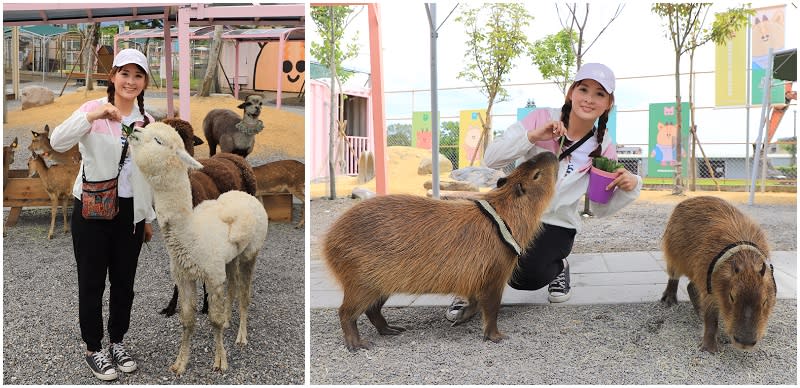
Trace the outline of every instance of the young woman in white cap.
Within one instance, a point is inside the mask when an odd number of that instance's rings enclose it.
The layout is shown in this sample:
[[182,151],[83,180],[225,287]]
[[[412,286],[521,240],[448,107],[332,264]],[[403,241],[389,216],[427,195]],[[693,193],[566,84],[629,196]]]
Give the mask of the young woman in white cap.
[[[133,288],[139,253],[143,242],[149,241],[152,235],[151,223],[155,218],[151,188],[142,177],[127,153],[120,171],[120,162],[126,139],[121,124],[143,126],[154,120],[144,109],[144,92],[148,83],[149,69],[145,55],[134,49],[124,49],[115,56],[106,97],[85,103],[67,119],[53,130],[50,141],[56,151],[65,151],[77,143],[82,157],[81,170],[76,179],[73,190],[75,199],[71,221],[74,254],[76,259],[79,290],[79,321],[82,338],[86,345],[85,361],[94,375],[101,380],[113,380],[117,378],[117,371],[132,372],[138,367],[123,345],[123,338],[128,330],[134,294]],[[82,215],[82,182],[84,173],[87,181],[101,181],[114,178],[118,174],[119,213],[111,220],[84,219]],[[104,351],[101,345],[103,334],[102,300],[108,274],[110,287],[108,327],[110,342],[108,350]]]
[[[575,236],[580,227],[581,221],[578,208],[587,189],[592,158],[598,156],[616,159],[616,146],[606,134],[608,117],[614,102],[615,76],[607,66],[597,63],[587,63],[581,67],[566,95],[565,102],[560,111],[553,109],[538,109],[510,127],[487,147],[484,158],[485,166],[500,169],[517,160],[525,160],[540,152],[553,152],[559,155],[560,163],[555,195],[541,219],[543,230],[519,258],[509,284],[513,288],[523,290],[536,290],[548,285],[549,301],[553,303],[565,302],[571,297],[571,290],[567,257],[571,252]],[[641,178],[620,167],[614,180],[607,189],[619,188],[607,204],[593,204],[593,213],[599,217],[610,215],[632,202],[638,197],[642,186]],[[446,312],[447,319],[458,323],[471,319],[462,315],[467,302],[457,296]]]

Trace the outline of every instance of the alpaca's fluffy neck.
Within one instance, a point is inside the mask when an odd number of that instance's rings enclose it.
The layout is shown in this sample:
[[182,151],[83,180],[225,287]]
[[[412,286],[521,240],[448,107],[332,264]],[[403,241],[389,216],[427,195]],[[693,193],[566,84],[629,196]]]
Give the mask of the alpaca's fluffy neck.
[[193,213],[192,209],[191,190],[188,174],[183,173],[165,176],[156,183],[151,183],[154,191],[154,201],[158,219],[170,257],[191,276],[195,278],[202,278],[203,272],[194,262],[191,247],[186,243],[194,240],[189,227]]

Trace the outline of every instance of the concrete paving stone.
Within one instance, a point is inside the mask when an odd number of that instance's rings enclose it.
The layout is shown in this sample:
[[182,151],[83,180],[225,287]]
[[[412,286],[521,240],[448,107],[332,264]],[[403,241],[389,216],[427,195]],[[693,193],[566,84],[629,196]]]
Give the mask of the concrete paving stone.
[[602,254],[596,253],[591,254],[575,254],[568,257],[570,268],[570,273],[605,273],[609,272],[605,262],[602,258]]
[[770,259],[776,271],[776,272],[780,271],[785,273],[795,278],[797,277],[797,252],[793,251],[779,251],[777,252],[773,252]]
[[649,271],[656,271],[663,270],[663,267],[658,264],[654,255],[649,252],[614,252],[610,253],[603,253],[602,256],[610,272],[626,272]]
[[797,279],[779,271],[775,271],[775,275],[774,273],[777,289],[777,298],[782,299],[796,298],[797,289],[796,288]]
[[601,273],[570,273],[573,287],[598,286],[631,285],[657,285],[665,286],[668,280],[667,274],[663,271],[660,270],[656,271],[617,272]]

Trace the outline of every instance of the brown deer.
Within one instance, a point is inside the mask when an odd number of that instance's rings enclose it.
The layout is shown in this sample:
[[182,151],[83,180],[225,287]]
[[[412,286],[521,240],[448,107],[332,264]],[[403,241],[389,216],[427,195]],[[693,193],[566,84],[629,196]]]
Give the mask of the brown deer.
[[31,152],[42,156],[44,159],[52,164],[72,164],[79,165],[81,161],[81,155],[77,144],[65,152],[54,151],[50,144],[49,137],[49,126],[45,124],[44,132],[42,133],[31,131],[33,136],[31,144],[28,148]]
[[3,184],[6,188],[9,177],[9,172],[10,166],[14,161],[14,156],[15,152],[18,147],[18,140],[16,136],[11,144],[7,146],[3,146]]
[[47,193],[51,201],[51,221],[48,235],[48,239],[52,239],[54,232],[55,220],[57,213],[57,208],[61,200],[63,200],[62,209],[64,225],[64,233],[69,233],[69,225],[67,222],[67,207],[70,201],[73,197],[72,192],[73,186],[80,167],[80,164],[69,164],[55,165],[48,167],[42,157],[33,152],[28,162],[29,178],[38,174]]

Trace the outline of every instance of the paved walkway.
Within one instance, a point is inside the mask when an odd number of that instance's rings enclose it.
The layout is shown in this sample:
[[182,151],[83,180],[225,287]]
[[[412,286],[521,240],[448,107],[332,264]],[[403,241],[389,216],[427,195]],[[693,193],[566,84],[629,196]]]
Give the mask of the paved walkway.
[[[652,302],[658,300],[665,288],[668,278],[664,271],[665,265],[661,251],[640,252],[577,254],[570,255],[571,277],[574,294],[566,304],[602,304]],[[310,268],[311,308],[327,308],[338,307],[342,300],[342,292],[321,260],[312,258]],[[796,299],[797,273],[797,251],[777,251],[772,254],[779,299]],[[387,306],[414,306],[449,305],[453,297],[446,295],[423,295],[419,296],[395,295],[388,300]],[[502,301],[503,304],[548,304],[546,288],[535,291],[519,291],[506,286]],[[687,278],[683,277],[680,282],[678,295],[679,301],[689,301],[686,291]]]

